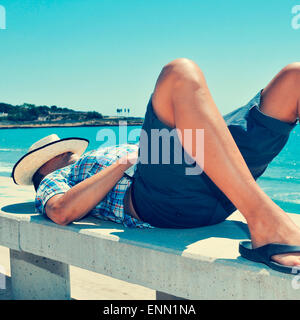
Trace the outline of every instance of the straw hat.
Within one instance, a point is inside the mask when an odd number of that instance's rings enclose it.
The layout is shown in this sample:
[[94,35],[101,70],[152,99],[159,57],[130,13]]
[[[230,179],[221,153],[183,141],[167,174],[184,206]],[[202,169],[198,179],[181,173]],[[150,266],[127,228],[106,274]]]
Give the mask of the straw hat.
[[78,138],[70,138],[60,139],[56,134],[52,134],[38,141],[31,146],[28,151],[15,165],[12,172],[12,177],[15,183],[19,185],[33,185],[32,178],[36,171],[47,162],[57,156],[66,152],[72,152],[80,156],[81,156],[86,149],[89,143],[88,139]]

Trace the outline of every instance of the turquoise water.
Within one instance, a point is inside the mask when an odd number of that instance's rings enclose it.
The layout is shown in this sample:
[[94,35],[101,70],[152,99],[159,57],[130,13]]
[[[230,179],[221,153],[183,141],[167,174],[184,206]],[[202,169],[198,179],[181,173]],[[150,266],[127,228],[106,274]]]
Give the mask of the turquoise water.
[[[47,128],[25,129],[6,129],[0,130],[0,176],[4,176],[9,177],[14,163],[23,155],[34,142],[50,134],[55,133],[61,138],[74,137],[82,137],[90,140],[89,150],[95,149],[101,146],[103,142],[98,141],[101,135],[105,136],[107,131],[102,131],[108,129],[113,131],[118,140],[109,143],[105,140],[104,142],[110,144],[116,144],[124,142],[124,139],[127,135],[129,143],[136,143],[137,139],[130,138],[139,132],[140,127],[127,127],[127,134],[124,127],[80,127],[76,128]],[[298,125],[292,132],[289,141],[278,157],[276,157],[264,174],[258,181],[259,184],[268,195],[282,208],[288,212],[296,213],[300,213],[300,150],[299,146],[300,138],[300,126]]]
[[[96,149],[104,143],[111,145],[122,143],[119,140],[120,136],[123,140],[126,135],[125,127],[83,127],[69,128],[63,127],[65,128],[46,128],[24,129],[0,129],[0,176],[10,176],[11,170],[18,159],[25,154],[31,145],[36,141],[54,133],[58,135],[60,138],[79,137],[88,139],[90,143],[87,151]],[[117,138],[116,142],[102,141],[96,141],[100,139],[104,140],[100,137],[106,135],[107,130],[111,130]],[[126,128],[128,132],[127,137],[130,138],[130,134],[133,130],[139,132],[141,127],[137,126],[131,126]],[[138,139],[132,140],[127,139],[129,143],[136,143]]]

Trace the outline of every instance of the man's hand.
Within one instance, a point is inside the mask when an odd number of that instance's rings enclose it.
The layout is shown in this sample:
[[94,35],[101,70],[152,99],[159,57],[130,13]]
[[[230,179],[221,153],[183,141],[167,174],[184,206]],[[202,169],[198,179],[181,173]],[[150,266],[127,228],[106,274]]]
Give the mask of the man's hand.
[[138,158],[138,151],[134,151],[134,152],[127,153],[124,157],[121,158],[117,161],[121,164],[123,164],[128,166],[128,168],[135,164],[137,162]]

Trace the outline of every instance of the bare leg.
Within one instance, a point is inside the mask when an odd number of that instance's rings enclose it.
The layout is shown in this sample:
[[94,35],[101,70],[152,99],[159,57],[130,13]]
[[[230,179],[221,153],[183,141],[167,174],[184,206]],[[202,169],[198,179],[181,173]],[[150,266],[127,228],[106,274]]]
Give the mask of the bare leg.
[[[224,120],[217,108],[210,93],[203,74],[199,67],[193,62],[187,59],[176,59],[164,67],[158,79],[153,96],[153,107],[160,120],[172,127],[176,127],[184,135],[184,129],[192,129],[203,128],[205,133],[205,145],[204,150],[205,166],[204,170],[214,183],[219,187],[246,218],[254,247],[258,247],[268,243],[280,243],[300,245],[300,230],[288,217],[263,191],[254,180],[233,138],[230,133]],[[293,255],[283,255],[273,256],[274,260],[287,265],[300,265],[300,257]],[[194,135],[192,146],[186,145],[182,139],[183,148],[201,164],[201,159],[197,159],[196,146],[196,139]]]
[[268,85],[263,91],[262,96],[261,111],[273,117],[283,121],[290,122],[295,122],[296,119],[299,118],[300,112],[300,63],[294,63],[287,66],[280,71]]

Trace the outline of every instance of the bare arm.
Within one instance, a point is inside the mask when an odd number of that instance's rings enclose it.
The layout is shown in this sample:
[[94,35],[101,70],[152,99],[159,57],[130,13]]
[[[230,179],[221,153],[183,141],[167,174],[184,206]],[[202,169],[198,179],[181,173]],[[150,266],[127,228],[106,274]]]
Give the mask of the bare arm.
[[79,183],[63,194],[59,194],[54,196],[50,199],[48,201],[45,208],[46,213],[49,218],[56,223],[62,225],[66,225],[75,220],[82,218],[100,202],[122,177],[124,173],[133,163],[137,156],[135,152],[127,157],[131,161],[124,161],[124,158],[120,159],[116,162],[93,176]]

